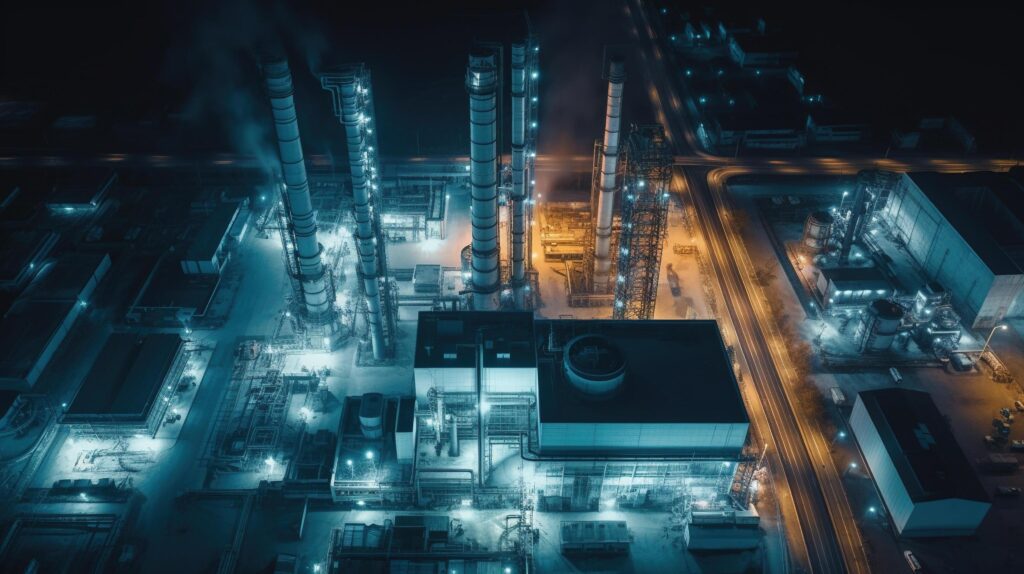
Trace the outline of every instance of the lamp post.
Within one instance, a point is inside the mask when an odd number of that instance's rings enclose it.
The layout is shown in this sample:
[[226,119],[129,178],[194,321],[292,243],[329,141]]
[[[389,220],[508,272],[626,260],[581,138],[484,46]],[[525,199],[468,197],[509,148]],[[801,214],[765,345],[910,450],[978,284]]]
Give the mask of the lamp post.
[[849,194],[849,191],[843,191],[842,194],[842,198],[839,207],[839,212],[841,215],[845,199]]
[[987,337],[984,345],[981,351],[982,356],[989,348],[991,340],[994,334],[997,329],[1003,331],[1007,330],[1007,325],[1003,324],[996,324],[991,330]]

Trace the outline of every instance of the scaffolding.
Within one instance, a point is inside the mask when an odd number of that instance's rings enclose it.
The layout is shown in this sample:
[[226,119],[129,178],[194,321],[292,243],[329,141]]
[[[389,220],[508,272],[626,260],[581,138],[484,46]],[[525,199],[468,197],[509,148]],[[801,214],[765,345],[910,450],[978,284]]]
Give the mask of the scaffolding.
[[654,313],[662,251],[667,231],[668,202],[672,160],[670,148],[663,127],[659,125],[633,125],[623,150],[625,169],[622,191],[621,210],[621,227],[617,251],[618,255],[613,319],[650,319]]

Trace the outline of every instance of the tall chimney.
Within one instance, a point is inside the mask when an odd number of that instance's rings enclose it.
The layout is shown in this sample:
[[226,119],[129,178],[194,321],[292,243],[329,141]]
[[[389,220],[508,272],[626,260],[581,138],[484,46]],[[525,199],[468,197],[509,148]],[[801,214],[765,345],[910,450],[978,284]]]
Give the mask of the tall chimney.
[[526,206],[527,201],[524,182],[525,154],[525,129],[526,125],[525,110],[526,91],[525,86],[525,71],[526,49],[523,44],[512,44],[511,51],[512,131],[511,135],[512,147],[512,222],[511,276],[516,309],[525,309],[525,254],[524,229]]
[[624,77],[624,63],[619,58],[613,58],[610,62],[608,75],[609,83],[601,166],[600,189],[595,225],[595,258],[593,280],[593,289],[595,293],[604,293],[608,291],[611,266],[610,247],[611,242],[614,198],[617,187],[616,178],[619,148],[619,138],[622,96]]
[[382,360],[386,353],[379,276],[380,268],[373,215],[371,211],[371,196],[373,189],[367,169],[369,151],[364,138],[365,120],[361,113],[358,98],[368,87],[359,84],[359,77],[353,72],[338,74],[326,74],[321,77],[322,86],[334,95],[336,111],[345,129],[353,195],[353,208],[356,225],[354,237],[359,260],[357,266],[367,304],[367,318],[373,354],[376,360]]
[[472,240],[471,244],[473,308],[477,310],[498,310],[500,293],[498,229],[497,191],[496,100],[497,78],[496,59],[494,53],[475,53],[470,55],[466,76],[466,87],[469,93],[470,113],[471,206]]
[[293,97],[293,86],[287,59],[276,59],[265,63],[263,67],[265,82],[270,99],[278,142],[287,197],[288,216],[293,230],[299,277],[308,316],[313,319],[325,320],[332,305],[328,296],[324,269],[321,259],[321,247],[317,239],[316,219],[310,196]]

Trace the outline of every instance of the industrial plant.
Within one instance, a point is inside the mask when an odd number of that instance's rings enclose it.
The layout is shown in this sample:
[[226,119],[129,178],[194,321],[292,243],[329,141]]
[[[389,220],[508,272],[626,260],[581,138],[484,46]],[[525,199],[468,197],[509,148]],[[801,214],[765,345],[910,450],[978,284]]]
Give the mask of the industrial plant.
[[[770,572],[1016,571],[1024,567],[1019,550],[1022,438],[1014,427],[1024,408],[1019,372],[1024,366],[1024,170],[959,108],[905,123],[803,55],[828,53],[826,42],[787,10],[624,0],[613,2],[520,3],[499,7],[280,4],[140,7],[143,19],[120,12],[77,54],[58,70],[41,43],[14,29],[25,62],[0,77],[0,572],[252,572],[297,573]],[[13,19],[38,32],[47,19],[28,6]]]

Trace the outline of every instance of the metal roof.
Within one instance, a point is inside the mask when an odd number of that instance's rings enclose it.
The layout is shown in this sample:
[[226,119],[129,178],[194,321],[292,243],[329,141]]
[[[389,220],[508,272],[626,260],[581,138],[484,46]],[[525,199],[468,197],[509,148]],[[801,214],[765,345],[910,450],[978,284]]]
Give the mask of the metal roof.
[[871,419],[911,499],[916,502],[954,498],[987,502],[988,498],[970,463],[956,442],[948,423],[927,392],[900,388],[890,388],[860,392],[859,397]]
[[476,363],[477,343],[483,344],[483,367],[490,368],[512,367],[525,368],[536,366],[536,357],[533,345],[534,326],[532,313],[525,312],[471,311],[443,312],[424,312],[419,313],[414,368],[429,368],[474,367]]

